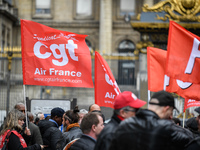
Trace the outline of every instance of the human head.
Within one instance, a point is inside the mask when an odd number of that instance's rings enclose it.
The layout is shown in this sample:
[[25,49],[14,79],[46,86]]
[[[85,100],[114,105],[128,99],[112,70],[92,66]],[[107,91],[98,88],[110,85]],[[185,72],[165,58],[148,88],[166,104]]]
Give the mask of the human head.
[[27,113],[28,115],[29,121],[33,123],[34,121],[34,117],[32,113],[28,111]]
[[78,114],[79,116],[79,123],[80,125],[82,120],[84,116],[84,115],[88,113],[88,111],[84,109],[81,109]]
[[83,133],[92,137],[95,139],[99,138],[98,137],[98,136],[104,127],[103,119],[100,113],[96,112],[91,112],[87,114],[83,117],[81,124],[81,129]]
[[64,113],[63,116],[63,126],[65,127],[69,126],[69,125],[74,123],[78,123],[79,119],[78,111],[79,112],[78,106],[76,106],[73,110],[69,110]]
[[125,91],[116,96],[114,104],[114,113],[115,113],[126,119],[127,118],[133,116],[135,116],[135,114],[139,108],[140,108],[146,104],[146,102],[139,99],[131,92],[129,91]]
[[40,120],[44,120],[45,118],[44,114],[42,112],[38,112],[37,115],[37,116],[39,119]]
[[52,109],[51,112],[51,119],[52,119],[57,122],[57,123],[60,127],[62,124],[62,119],[64,112],[64,110],[62,108],[56,107]]
[[[5,132],[5,131],[9,129],[13,129],[19,131],[23,130],[22,129],[22,125],[23,125],[24,121],[23,121],[25,117],[25,115],[21,112],[18,110],[14,109],[10,111],[7,116],[4,122],[3,127],[3,131],[2,129],[1,134]],[[21,124],[19,123],[23,123]]]
[[24,113],[25,115],[25,105],[22,103],[17,103],[14,107],[14,109],[16,109]]
[[89,112],[97,111],[101,112],[101,110],[100,106],[96,104],[93,104],[89,106]]
[[155,112],[161,119],[172,119],[172,115],[174,107],[176,109],[175,105],[174,104],[174,97],[169,93],[165,91],[157,91],[159,92],[155,92],[151,98],[150,102],[149,103],[149,110],[151,110]]

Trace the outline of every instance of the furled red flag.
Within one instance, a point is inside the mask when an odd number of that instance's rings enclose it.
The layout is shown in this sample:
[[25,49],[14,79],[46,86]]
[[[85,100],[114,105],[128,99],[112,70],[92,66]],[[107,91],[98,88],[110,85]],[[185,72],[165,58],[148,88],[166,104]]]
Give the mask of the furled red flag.
[[153,91],[151,92],[156,92],[162,90],[163,90],[164,86],[164,77],[165,65],[167,53],[167,51],[160,49],[152,47],[147,47],[147,60],[148,78],[148,90]]
[[195,100],[191,99],[185,99],[184,108],[183,112],[185,112],[186,109],[192,107],[200,106],[200,101]]
[[[164,72],[165,68],[165,64],[167,55],[167,51],[162,50],[157,48],[149,47],[147,49],[147,58],[148,78],[148,90],[155,92],[160,91],[158,90],[163,90],[164,84],[164,78],[165,74]],[[194,84],[187,82],[183,82],[180,80],[167,77],[165,79],[165,84],[166,88],[165,90],[171,93],[175,93],[185,98],[195,99],[199,100],[200,98],[200,84]]]
[[95,52],[95,103],[99,105],[100,106],[108,107],[113,108],[113,105],[116,94],[117,96],[120,92],[120,90],[110,69],[107,63],[101,55],[97,52]]
[[166,66],[166,75],[175,79],[178,79],[185,82],[195,83],[200,84],[200,77],[199,73],[200,63],[200,49],[199,51],[200,38],[197,36],[188,31],[173,21],[170,21],[169,31],[168,42],[168,48]]
[[86,44],[85,39],[86,35],[80,35],[73,33],[59,30],[55,29],[49,27],[32,21],[26,20],[21,20],[21,32],[22,54],[23,80],[23,85],[30,85],[53,86],[80,87],[92,88],[93,84],[91,75],[91,57],[89,49]]

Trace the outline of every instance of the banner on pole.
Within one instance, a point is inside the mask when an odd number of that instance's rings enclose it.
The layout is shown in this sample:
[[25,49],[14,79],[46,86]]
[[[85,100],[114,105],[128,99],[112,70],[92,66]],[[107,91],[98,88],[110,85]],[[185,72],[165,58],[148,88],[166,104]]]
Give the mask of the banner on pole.
[[168,40],[168,48],[166,64],[166,75],[175,79],[178,79],[184,82],[188,82],[193,83],[200,84],[200,77],[199,73],[200,63],[200,52],[199,50],[200,38],[192,33],[188,31],[173,21],[170,21],[169,31]]
[[100,106],[108,107],[113,108],[113,105],[116,94],[117,96],[120,92],[120,90],[110,69],[109,66],[102,56],[97,52],[95,52],[95,103],[99,105]]
[[161,49],[150,47],[148,47],[147,50],[147,58],[148,78],[148,90],[155,92],[156,92],[163,89],[164,85],[166,88],[165,90],[171,93],[175,93],[182,97],[187,98],[199,100],[200,98],[200,84],[196,84],[188,82],[183,82],[183,81],[166,76],[165,81],[164,78],[165,74],[164,72],[165,68],[165,64],[167,55],[167,51],[165,51]]
[[151,92],[156,92],[162,90],[163,90],[164,84],[164,74],[166,61],[167,51],[160,49],[152,47],[147,47],[147,59],[148,83],[148,90],[153,91]]
[[59,30],[55,29],[49,27],[32,21],[26,20],[21,20],[21,32],[22,54],[23,82],[24,85],[30,85],[53,86],[76,87],[83,87],[92,88],[93,84],[91,75],[91,57],[89,49],[85,41],[85,37],[88,35],[81,35],[69,32]]
[[195,100],[191,99],[185,99],[184,108],[183,112],[185,112],[186,109],[192,107],[196,107],[200,106],[200,101]]

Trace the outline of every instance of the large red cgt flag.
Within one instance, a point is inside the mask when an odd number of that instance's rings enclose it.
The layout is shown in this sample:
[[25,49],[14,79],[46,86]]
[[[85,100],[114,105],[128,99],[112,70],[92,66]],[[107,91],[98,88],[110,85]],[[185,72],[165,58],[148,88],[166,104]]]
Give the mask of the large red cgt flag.
[[195,100],[191,99],[185,99],[184,107],[183,111],[184,113],[187,108],[200,106],[200,101]]
[[147,60],[148,78],[148,90],[153,91],[151,92],[156,92],[162,90],[163,90],[164,86],[164,77],[165,65],[167,53],[167,51],[160,49],[152,47],[147,47]]
[[200,84],[200,77],[199,73],[200,63],[200,52],[199,50],[200,38],[197,36],[188,31],[173,21],[170,21],[169,31],[168,42],[168,49],[166,65],[166,75],[175,79],[178,79],[185,82],[196,83]]
[[97,52],[95,52],[95,103],[101,106],[107,107],[114,108],[113,105],[116,94],[117,96],[120,92],[120,90],[110,69],[107,63],[101,55]]
[[22,54],[23,80],[23,84],[28,85],[54,86],[79,87],[83,87],[92,88],[93,84],[91,74],[91,57],[89,49],[85,42],[85,37],[88,35],[80,35],[73,33],[59,30],[55,29],[49,27],[32,21],[26,20],[21,20],[21,32]]

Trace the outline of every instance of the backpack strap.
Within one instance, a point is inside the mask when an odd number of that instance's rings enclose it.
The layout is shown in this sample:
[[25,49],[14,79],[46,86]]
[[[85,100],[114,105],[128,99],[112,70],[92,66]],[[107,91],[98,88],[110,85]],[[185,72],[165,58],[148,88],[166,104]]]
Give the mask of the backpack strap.
[[10,130],[7,134],[5,138],[3,146],[4,145],[6,145],[7,148],[7,142],[8,144],[10,133],[11,135],[12,130]]

